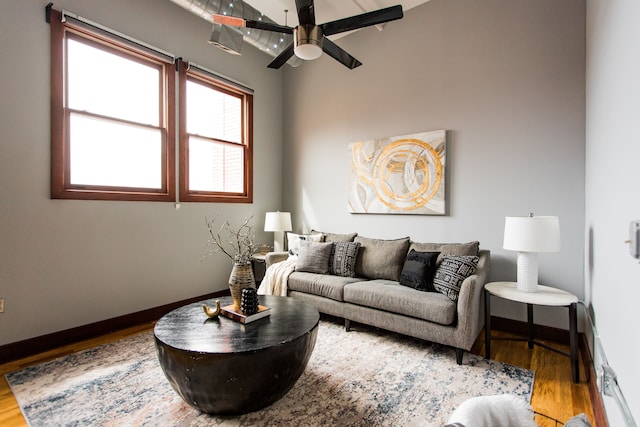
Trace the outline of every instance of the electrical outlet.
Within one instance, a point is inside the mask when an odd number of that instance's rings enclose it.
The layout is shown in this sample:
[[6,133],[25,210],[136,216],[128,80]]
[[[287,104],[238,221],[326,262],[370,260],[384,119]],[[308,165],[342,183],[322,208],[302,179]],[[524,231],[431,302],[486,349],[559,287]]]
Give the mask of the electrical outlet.
[[4,313],[4,298],[0,298],[0,313]]

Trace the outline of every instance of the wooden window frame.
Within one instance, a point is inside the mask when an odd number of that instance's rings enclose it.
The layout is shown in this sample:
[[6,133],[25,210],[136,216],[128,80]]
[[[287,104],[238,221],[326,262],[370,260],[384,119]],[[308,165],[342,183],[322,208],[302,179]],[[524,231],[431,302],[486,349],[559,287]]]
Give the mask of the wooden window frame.
[[[138,50],[127,44],[118,42],[117,38],[109,38],[98,32],[94,32],[86,28],[63,22],[61,12],[51,10],[51,136],[51,199],[121,200],[130,201],[176,201],[175,181],[175,70],[173,64],[147,54],[144,50]],[[146,64],[152,64],[160,69],[160,115],[159,126],[162,136],[162,183],[160,189],[102,186],[94,186],[71,184],[70,179],[69,134],[69,118],[72,111],[66,104],[65,64],[66,60],[65,49],[66,39],[69,36],[90,44],[97,44],[128,59],[139,61]]]
[[[253,95],[205,73],[194,69],[190,69],[187,62],[179,61],[179,153],[180,162],[179,183],[179,200],[187,202],[236,203],[253,203]],[[189,138],[187,131],[187,114],[186,93],[188,80],[195,80],[214,89],[241,99],[242,105],[242,140],[240,144],[244,149],[244,186],[243,191],[238,193],[230,192],[213,192],[189,190],[189,154],[188,150]],[[216,140],[223,143],[228,143],[230,141]]]

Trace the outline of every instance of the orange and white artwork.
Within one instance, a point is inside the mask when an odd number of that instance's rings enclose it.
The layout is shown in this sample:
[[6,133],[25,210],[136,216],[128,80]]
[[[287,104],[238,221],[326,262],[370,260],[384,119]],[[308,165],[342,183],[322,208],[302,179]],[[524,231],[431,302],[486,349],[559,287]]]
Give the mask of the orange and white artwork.
[[445,129],[408,135],[375,139],[350,143],[351,167],[348,205],[350,213],[445,215],[445,168],[446,134]]

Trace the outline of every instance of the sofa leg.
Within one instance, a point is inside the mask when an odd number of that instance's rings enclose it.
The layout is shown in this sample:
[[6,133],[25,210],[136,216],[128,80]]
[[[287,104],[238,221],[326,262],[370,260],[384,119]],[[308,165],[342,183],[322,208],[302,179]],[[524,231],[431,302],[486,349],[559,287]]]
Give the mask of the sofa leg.
[[455,350],[456,354],[456,362],[458,365],[462,365],[464,350],[460,348],[456,348]]
[[345,328],[346,332],[349,332],[350,330],[351,322],[350,320],[345,318],[344,321],[345,319]]

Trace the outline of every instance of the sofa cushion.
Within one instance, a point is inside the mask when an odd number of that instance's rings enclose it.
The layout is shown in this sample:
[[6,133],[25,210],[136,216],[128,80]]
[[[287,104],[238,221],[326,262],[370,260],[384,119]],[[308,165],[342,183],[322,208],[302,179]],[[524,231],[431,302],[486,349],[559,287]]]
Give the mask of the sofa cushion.
[[326,243],[322,242],[300,241],[299,248],[298,258],[296,262],[296,270],[300,271],[323,274],[329,273],[329,259],[331,255],[334,244],[330,242]]
[[341,302],[344,301],[343,296],[343,289],[345,285],[362,280],[358,278],[346,277],[330,275],[324,275],[312,273],[295,271],[289,275],[287,286],[289,291],[297,291],[324,297]]
[[398,282],[386,280],[372,280],[350,283],[344,286],[344,301],[350,303],[404,315],[445,325],[451,325],[456,319],[457,310],[456,303],[444,295],[437,292],[421,292],[399,284]]
[[462,284],[465,279],[476,272],[479,259],[479,256],[445,256],[436,270],[433,283],[435,290],[445,295],[453,301],[457,301]]
[[349,233],[343,234],[323,232],[315,230],[312,230],[311,233],[318,233],[322,234],[325,242],[335,242],[333,243],[342,242],[353,242],[355,237],[357,236],[357,233]]
[[410,241],[408,237],[400,239],[392,240],[373,239],[360,236],[356,236],[354,241],[361,243],[356,263],[356,275],[362,277],[373,279],[385,279],[398,281],[403,267],[405,258],[407,254]]
[[400,284],[421,291],[430,291],[434,290],[433,285],[433,279],[436,268],[436,261],[440,252],[421,252],[411,249],[406,257],[399,281]]
[[439,265],[445,256],[477,256],[479,251],[479,241],[472,241],[467,243],[427,243],[411,242],[410,249],[423,252],[433,252],[437,251],[441,253],[437,261]]
[[333,248],[329,260],[329,273],[334,275],[346,277],[355,277],[355,266],[360,245],[360,242],[338,242],[333,244]]
[[323,235],[319,233],[305,234],[298,234],[287,232],[287,245],[288,251],[290,255],[298,255],[299,245],[301,241],[307,241],[322,242]]

